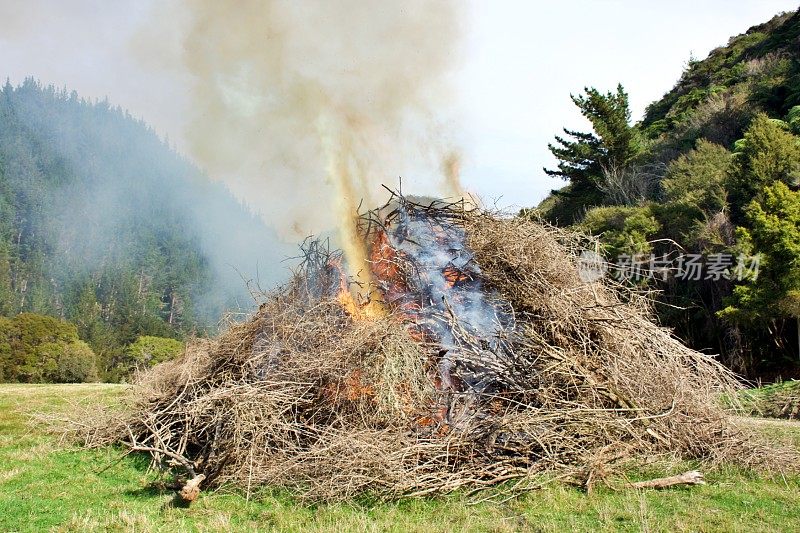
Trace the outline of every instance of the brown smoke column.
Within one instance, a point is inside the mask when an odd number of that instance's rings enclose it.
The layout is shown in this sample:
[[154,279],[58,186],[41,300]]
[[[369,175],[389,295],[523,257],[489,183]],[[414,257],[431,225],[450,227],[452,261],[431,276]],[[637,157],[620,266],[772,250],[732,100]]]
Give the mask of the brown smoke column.
[[[399,2],[369,1],[185,0],[160,10],[156,15],[183,22],[170,30],[182,32],[181,63],[191,76],[191,104],[186,136],[190,153],[213,177],[224,180],[288,240],[338,228],[353,271],[360,270],[352,264],[364,260],[359,246],[354,246],[350,222],[361,199],[371,208],[383,183],[394,185],[402,174],[404,187],[417,193],[451,196],[461,192],[456,174],[459,153],[449,132],[453,89],[448,82],[457,61],[462,22],[455,2],[414,0]],[[164,20],[154,20],[154,25],[165,28]]]

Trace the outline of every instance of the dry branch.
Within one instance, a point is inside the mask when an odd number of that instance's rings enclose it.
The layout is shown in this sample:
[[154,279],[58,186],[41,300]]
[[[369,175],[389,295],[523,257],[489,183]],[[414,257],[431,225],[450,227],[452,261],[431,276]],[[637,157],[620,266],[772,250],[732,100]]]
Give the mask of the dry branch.
[[701,472],[697,471],[689,471],[681,474],[673,476],[631,483],[631,487],[638,489],[662,489],[675,486],[690,485],[705,485],[706,483]]
[[200,492],[200,485],[205,479],[205,475],[201,474],[192,478],[185,483],[178,493],[179,498],[188,504],[196,500]]
[[[439,381],[436,365],[447,355],[435,341],[421,336],[401,311],[364,321],[349,315],[336,297],[342,283],[334,265],[342,256],[317,244],[305,243],[305,262],[290,283],[269,295],[251,320],[232,326],[217,339],[191,344],[182,358],[161,364],[140,377],[126,414],[75,429],[89,447],[120,443],[174,460],[205,488],[231,483],[247,489],[261,485],[284,487],[313,500],[343,500],[365,493],[386,499],[486,488],[513,479],[513,492],[537,488],[536,474],[545,472],[562,479],[586,479],[587,464],[592,472],[610,472],[615,464],[639,455],[676,454],[684,458],[752,465],[787,464],[795,458],[773,452],[732,424],[717,398],[737,388],[735,377],[712,358],[689,349],[651,320],[647,299],[605,280],[587,284],[581,281],[576,264],[584,238],[520,218],[504,218],[458,203],[401,200],[439,224],[451,224],[463,231],[487,293],[507,303],[510,318],[496,339],[477,338],[456,313],[447,310],[431,318],[448,327],[458,351],[452,371],[453,379],[487,378],[478,387],[446,389]],[[363,216],[363,231],[385,231],[386,219],[370,214]],[[414,265],[398,257],[393,263],[409,283],[416,282]]]

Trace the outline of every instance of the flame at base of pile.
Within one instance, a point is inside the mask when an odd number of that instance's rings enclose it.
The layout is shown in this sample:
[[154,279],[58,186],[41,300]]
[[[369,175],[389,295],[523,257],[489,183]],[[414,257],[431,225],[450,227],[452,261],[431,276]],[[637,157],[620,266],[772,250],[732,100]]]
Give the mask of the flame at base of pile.
[[659,454],[796,471],[800,462],[790,451],[771,449],[755,436],[738,429],[718,402],[721,394],[734,394],[736,379],[713,359],[689,349],[650,319],[646,301],[606,282],[583,283],[577,269],[581,238],[522,218],[505,218],[460,204],[415,201],[398,195],[386,207],[360,217],[360,231],[367,242],[375,290],[381,292],[386,313],[364,321],[361,303],[341,299],[350,293],[340,254],[311,241],[305,244],[305,261],[290,284],[270,294],[252,320],[234,325],[217,339],[193,343],[181,359],[162,364],[141,377],[126,415],[101,420],[88,434],[84,419],[75,427],[91,446],[114,442],[153,452],[156,461],[174,460],[204,477],[203,487],[230,483],[247,488],[263,485],[286,488],[312,500],[342,500],[366,494],[385,499],[445,493],[462,488],[479,489],[514,480],[511,492],[537,487],[542,472],[588,484],[613,471],[616,464]]

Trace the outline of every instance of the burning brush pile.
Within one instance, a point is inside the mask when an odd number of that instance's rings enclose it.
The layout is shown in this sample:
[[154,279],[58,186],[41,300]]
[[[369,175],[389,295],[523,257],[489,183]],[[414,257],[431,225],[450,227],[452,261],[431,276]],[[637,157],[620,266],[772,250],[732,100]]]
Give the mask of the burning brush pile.
[[370,286],[353,287],[344,272],[342,255],[312,242],[304,246],[305,260],[289,284],[269,295],[254,316],[213,340],[195,342],[180,359],[162,364],[140,377],[129,409],[86,434],[90,446],[117,443],[152,453],[157,461],[187,472],[205,487],[231,483],[250,490],[259,486],[283,487],[315,500],[338,500],[365,494],[387,499],[486,487],[506,482],[511,491],[533,487],[540,473],[590,484],[623,461],[662,454],[750,465],[769,465],[765,450],[734,426],[719,404],[719,396],[736,388],[734,377],[714,360],[689,349],[651,321],[645,299],[603,281],[583,282],[577,269],[578,237],[524,219],[498,217],[467,204],[415,199],[395,194],[385,207],[362,215],[357,224],[367,250]]

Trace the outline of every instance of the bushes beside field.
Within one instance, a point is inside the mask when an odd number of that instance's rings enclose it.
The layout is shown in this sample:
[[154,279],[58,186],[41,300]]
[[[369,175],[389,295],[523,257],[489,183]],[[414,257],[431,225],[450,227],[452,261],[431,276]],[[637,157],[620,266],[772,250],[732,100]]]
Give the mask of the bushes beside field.
[[31,383],[54,382],[83,382],[96,381],[98,377],[96,355],[88,345],[79,339],[76,326],[68,322],[51,317],[30,313],[22,313],[12,318],[0,317],[0,380],[7,382],[24,382]]
[[[74,383],[98,381],[103,378],[97,356],[90,346],[79,338],[77,327],[72,323],[52,317],[30,313],[22,313],[12,318],[0,317],[0,382],[45,383]],[[143,335],[126,348],[124,357],[114,372],[115,381],[124,379],[134,370],[148,367],[181,354],[184,345],[178,340]]]

